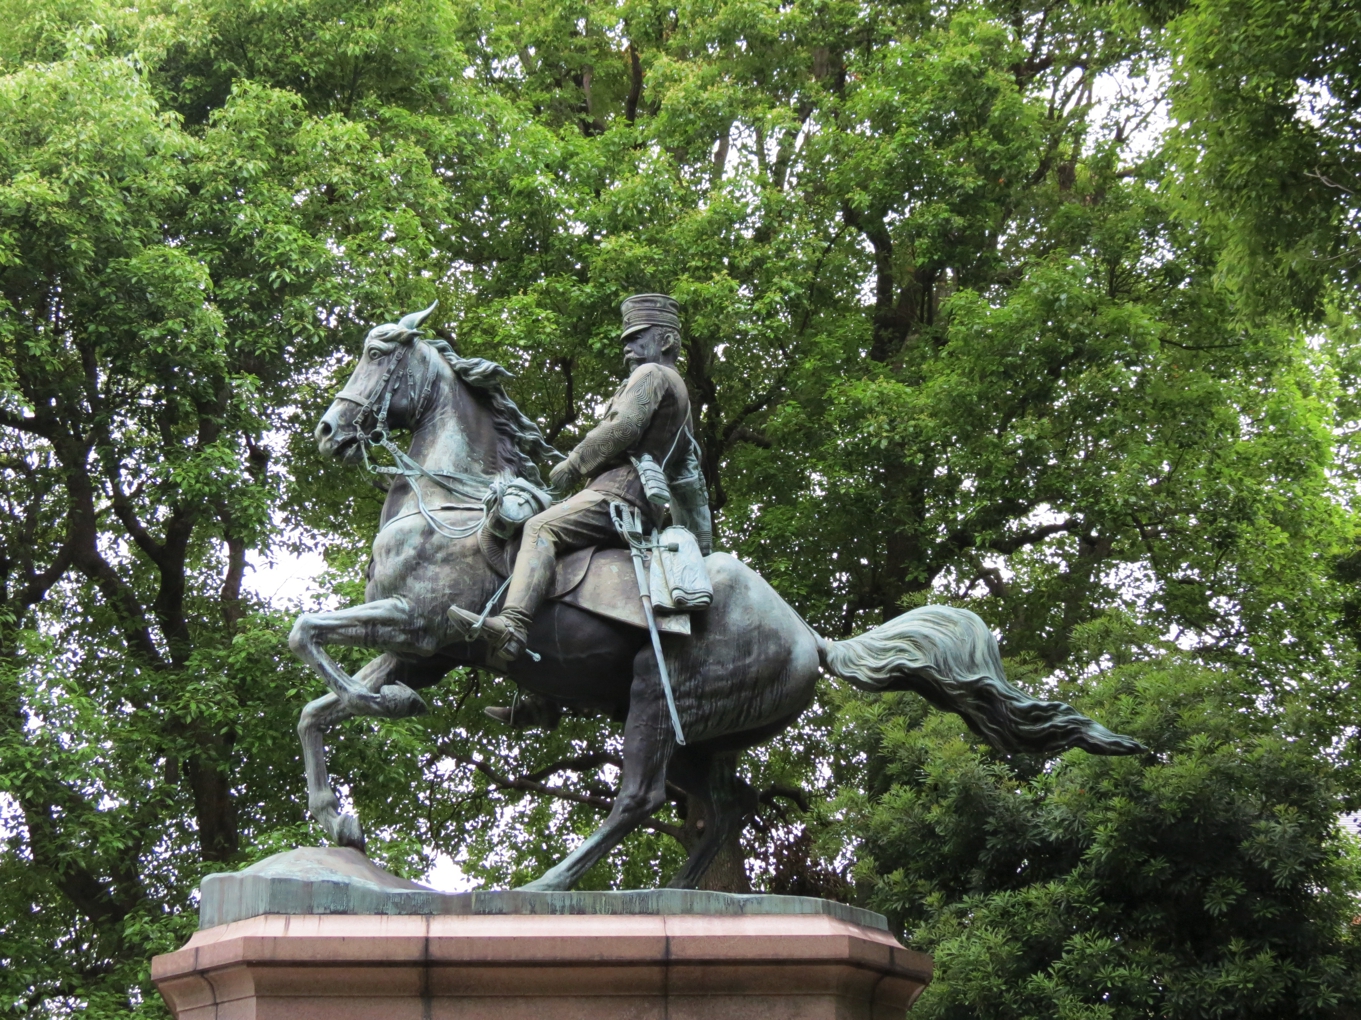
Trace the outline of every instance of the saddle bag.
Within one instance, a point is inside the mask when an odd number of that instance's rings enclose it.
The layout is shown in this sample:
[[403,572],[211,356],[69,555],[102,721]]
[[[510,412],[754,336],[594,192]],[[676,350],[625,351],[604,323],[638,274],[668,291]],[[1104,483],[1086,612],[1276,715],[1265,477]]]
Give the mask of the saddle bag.
[[552,498],[549,493],[518,477],[503,478],[494,481],[486,498],[487,516],[487,529],[498,538],[509,540],[517,535],[526,521],[552,505]]
[[649,576],[653,606],[660,611],[683,612],[707,609],[712,600],[713,590],[704,560],[695,536],[686,528],[674,525],[661,532],[651,558]]

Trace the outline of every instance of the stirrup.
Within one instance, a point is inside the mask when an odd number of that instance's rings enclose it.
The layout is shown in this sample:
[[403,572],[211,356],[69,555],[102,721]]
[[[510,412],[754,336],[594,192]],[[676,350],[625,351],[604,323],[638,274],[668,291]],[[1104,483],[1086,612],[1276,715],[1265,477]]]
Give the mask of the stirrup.
[[498,706],[484,706],[484,713],[492,719],[516,729],[540,728],[549,731],[556,729],[563,715],[562,707],[546,700],[529,696],[522,697],[518,694],[510,707]]

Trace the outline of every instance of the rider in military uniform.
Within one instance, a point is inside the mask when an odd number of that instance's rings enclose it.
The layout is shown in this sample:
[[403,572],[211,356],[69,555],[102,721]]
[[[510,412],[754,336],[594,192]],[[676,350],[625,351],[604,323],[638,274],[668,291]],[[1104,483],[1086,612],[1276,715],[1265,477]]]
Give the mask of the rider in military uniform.
[[[602,421],[550,472],[551,484],[559,491],[568,490],[583,477],[591,480],[583,490],[530,519],[525,526],[502,613],[484,621],[480,632],[489,642],[493,663],[511,663],[525,651],[528,628],[554,580],[556,557],[576,549],[619,541],[610,513],[610,502],[623,501],[643,511],[644,519],[659,525],[659,509],[647,500],[634,461],[648,454],[663,469],[670,483],[673,520],[694,532],[705,555],[712,551],[707,497],[699,467],[687,389],[675,366],[680,347],[679,306],[669,295],[638,294],[622,302],[624,355],[629,377],[608,403]],[[447,611],[452,624],[471,634],[480,617],[456,606]]]

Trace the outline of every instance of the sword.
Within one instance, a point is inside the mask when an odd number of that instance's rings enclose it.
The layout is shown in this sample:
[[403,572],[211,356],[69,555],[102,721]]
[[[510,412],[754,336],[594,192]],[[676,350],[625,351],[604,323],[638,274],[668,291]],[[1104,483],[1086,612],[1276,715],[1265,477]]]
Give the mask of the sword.
[[645,574],[642,551],[644,544],[640,514],[637,509],[622,502],[612,502],[610,508],[611,519],[616,529],[628,544],[633,562],[644,616],[646,620],[677,744],[682,746],[686,744],[680,721],[655,619],[650,593],[650,585]]

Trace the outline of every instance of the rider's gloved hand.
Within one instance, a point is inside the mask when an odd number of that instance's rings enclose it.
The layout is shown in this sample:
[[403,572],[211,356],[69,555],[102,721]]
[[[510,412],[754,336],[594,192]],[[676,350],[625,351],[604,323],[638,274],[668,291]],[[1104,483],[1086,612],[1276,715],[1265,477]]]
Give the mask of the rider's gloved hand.
[[551,470],[549,478],[551,487],[560,492],[565,492],[571,488],[581,476],[570,458],[557,463]]

